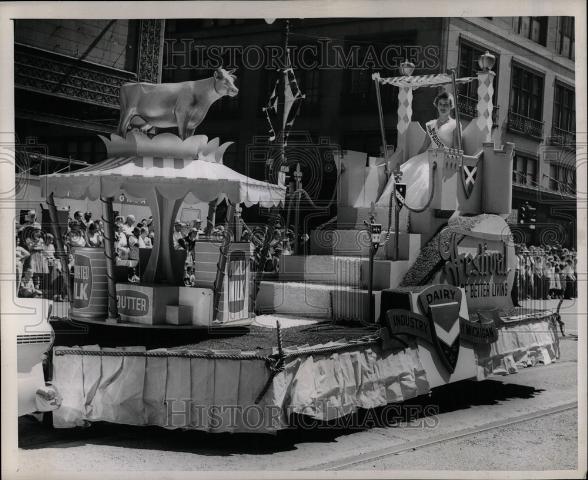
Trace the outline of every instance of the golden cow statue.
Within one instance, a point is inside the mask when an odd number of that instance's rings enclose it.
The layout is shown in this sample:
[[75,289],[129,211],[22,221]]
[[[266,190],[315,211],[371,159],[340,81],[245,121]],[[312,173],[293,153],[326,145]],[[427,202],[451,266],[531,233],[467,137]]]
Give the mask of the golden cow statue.
[[195,130],[203,120],[212,104],[225,95],[233,97],[238,94],[238,89],[235,85],[236,78],[233,74],[234,70],[228,71],[219,67],[214,73],[213,77],[201,80],[176,83],[153,84],[147,83],[128,83],[121,86],[120,91],[120,117],[118,131],[119,136],[125,137],[129,128],[138,128],[146,132],[154,127],[163,128],[177,127],[179,137],[183,140],[193,135]]

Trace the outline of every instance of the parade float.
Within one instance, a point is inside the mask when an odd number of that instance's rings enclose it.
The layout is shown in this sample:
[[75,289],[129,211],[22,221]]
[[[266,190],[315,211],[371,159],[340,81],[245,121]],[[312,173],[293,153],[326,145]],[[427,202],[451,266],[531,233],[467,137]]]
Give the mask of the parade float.
[[[251,246],[235,236],[233,206],[258,204],[271,208],[264,248],[273,235],[274,220],[284,206],[285,187],[245,177],[221,164],[225,146],[193,134],[193,124],[179,128],[181,138],[169,133],[150,136],[145,132],[159,120],[148,116],[148,102],[160,97],[171,110],[170,92],[179,95],[180,87],[164,89],[159,96],[137,97],[121,111],[121,130],[105,140],[110,158],[101,163],[69,174],[46,175],[43,185],[51,208],[53,195],[102,200],[107,237],[104,251],[91,257],[84,251],[76,252],[73,300],[69,316],[77,323],[107,325],[114,340],[120,328],[186,331],[185,344],[152,348],[136,344],[105,347],[87,338],[87,343],[65,347],[56,342],[51,351],[50,377],[54,391],[53,426],[62,429],[99,421],[221,432],[272,432],[289,427],[293,415],[306,415],[318,420],[332,420],[358,411],[404,401],[428,393],[434,388],[467,379],[484,380],[490,375],[516,373],[520,368],[550,363],[560,356],[553,312],[514,307],[510,296],[515,274],[514,244],[505,219],[511,212],[512,143],[497,147],[491,140],[493,76],[491,56],[481,57],[478,77],[459,79],[449,74],[414,76],[407,62],[400,77],[373,77],[379,102],[381,88],[398,88],[398,141],[393,151],[386,143],[382,122],[383,158],[370,158],[363,152],[344,151],[335,157],[338,172],[337,219],[310,233],[309,253],[281,256],[278,278],[268,279],[250,270]],[[457,111],[458,143],[454,148],[433,148],[426,150],[428,197],[425,205],[409,205],[411,185],[402,182],[401,166],[420,151],[427,134],[412,118],[412,93],[417,88],[448,88],[475,79],[478,83],[477,116],[463,128]],[[157,240],[140,283],[117,282],[112,259],[112,197],[121,190],[132,196],[146,199],[153,212]],[[176,273],[183,260],[171,246],[172,226],[180,203],[190,196],[213,207],[223,199],[229,205],[227,233],[222,240],[205,238],[195,243],[196,287],[182,287]],[[128,130],[136,116],[143,131]],[[387,203],[380,195],[392,189]],[[160,124],[171,126],[175,120],[168,118]],[[221,81],[229,73],[218,72]]]

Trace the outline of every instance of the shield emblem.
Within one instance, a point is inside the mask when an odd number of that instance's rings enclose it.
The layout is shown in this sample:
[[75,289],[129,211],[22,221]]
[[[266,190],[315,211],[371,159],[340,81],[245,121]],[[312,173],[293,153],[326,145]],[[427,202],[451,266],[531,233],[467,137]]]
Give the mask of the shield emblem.
[[477,176],[477,165],[463,165],[461,170],[462,176],[462,181],[466,197],[469,198],[474,188]]
[[434,328],[432,330],[435,334],[435,342],[439,356],[442,361],[449,372],[453,373],[457,364],[460,346],[460,323],[459,314],[460,304],[456,302],[449,302],[440,304],[430,305],[431,320]]
[[420,293],[418,301],[420,308],[423,314],[428,316],[430,321],[432,342],[441,361],[449,373],[453,373],[457,364],[460,347],[460,310],[462,298],[462,293],[460,289],[451,285],[433,285]]
[[406,191],[406,184],[402,183],[395,183],[395,197],[397,205],[398,210],[401,210],[405,203]]

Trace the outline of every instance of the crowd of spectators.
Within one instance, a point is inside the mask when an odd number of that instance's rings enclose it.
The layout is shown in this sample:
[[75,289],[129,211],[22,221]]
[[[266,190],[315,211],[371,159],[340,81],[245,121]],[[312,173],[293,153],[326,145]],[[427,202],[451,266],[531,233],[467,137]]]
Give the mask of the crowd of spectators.
[[[68,261],[66,266],[56,255],[55,239],[51,233],[43,229],[34,211],[30,211],[23,223],[16,227],[16,281],[19,297],[46,297],[65,301],[67,293],[64,282],[73,272],[73,260],[72,247],[84,247],[103,248],[105,235],[102,219],[92,220],[92,213],[76,211],[68,220],[68,227],[63,239]],[[518,305],[521,300],[537,299],[569,299],[577,297],[577,252],[573,249],[563,248],[559,245],[528,246],[518,243],[515,247],[516,261],[516,270],[512,293],[513,302]],[[137,222],[133,214],[125,217],[116,215],[114,225],[114,239],[115,261],[117,265],[129,267],[129,281],[140,281],[136,270],[140,250],[152,248],[154,241],[154,227],[152,217],[144,218]],[[242,241],[252,241],[255,247],[254,262],[262,266],[263,271],[274,272],[279,269],[279,257],[290,252],[290,235],[286,235],[282,226],[278,225],[270,242],[266,259],[259,258],[266,227],[258,227],[251,232],[247,227],[243,231]],[[196,220],[189,223],[175,222],[172,237],[174,249],[187,251],[184,275],[184,284],[193,286],[195,268],[194,245],[205,233],[201,228],[201,220]],[[210,235],[219,239],[224,235],[224,226],[218,225],[211,230]]]
[[[55,240],[52,233],[43,228],[36,215],[36,211],[30,210],[22,224],[16,225],[16,284],[18,288],[18,295],[22,297],[44,297],[56,300],[67,300],[65,278],[69,278],[73,273],[73,264],[74,260],[72,248],[77,247],[103,248],[105,236],[104,223],[101,219],[93,220],[91,212],[76,211],[69,217],[63,237],[63,242],[68,261],[64,267],[62,260],[56,256]],[[135,216],[131,214],[125,217],[117,215],[114,222],[114,248],[116,265],[129,267],[129,281],[140,281],[137,270],[140,249],[149,249],[153,247],[155,233],[152,217],[144,218],[137,222]],[[174,248],[187,250],[189,254],[186,263],[187,267],[194,264],[192,256],[194,243],[204,232],[200,229],[201,221],[197,220],[189,223],[175,222],[173,236]],[[213,235],[222,235],[223,226],[217,226],[212,230]]]
[[512,293],[513,301],[517,306],[521,300],[537,299],[571,299],[577,297],[577,253],[573,248],[569,249],[556,245],[529,246],[518,243],[515,247],[516,261],[516,273]]
[[[73,271],[73,247],[103,248],[105,235],[104,223],[101,219],[93,220],[91,212],[76,212],[68,218],[67,227],[63,235],[63,243],[67,259],[67,266],[56,254],[54,235],[42,227],[34,210],[30,210],[23,223],[16,227],[16,284],[18,288],[18,295],[22,297],[44,297],[56,300],[66,300],[65,279],[70,277]],[[152,219],[142,219],[137,225],[133,215],[129,215],[125,218],[116,216],[114,229],[115,233],[114,240],[116,263],[129,259],[138,258],[138,248],[152,248],[153,231],[151,227]]]

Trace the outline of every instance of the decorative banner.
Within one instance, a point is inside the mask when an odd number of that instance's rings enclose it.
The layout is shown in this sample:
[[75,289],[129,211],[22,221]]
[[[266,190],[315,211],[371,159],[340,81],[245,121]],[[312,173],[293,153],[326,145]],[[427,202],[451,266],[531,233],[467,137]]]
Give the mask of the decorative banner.
[[405,203],[406,191],[407,186],[403,183],[395,183],[395,197],[397,204],[398,211],[402,209]]
[[430,343],[433,343],[430,328],[430,319],[426,316],[406,310],[400,309],[391,309],[386,312],[387,327],[391,335],[395,335],[402,334],[420,338]]
[[468,320],[464,318],[460,318],[460,332],[462,340],[477,344],[490,344],[496,342],[498,338],[498,333],[496,325],[493,323],[480,323]]
[[466,198],[469,198],[474,188],[477,176],[477,166],[473,166],[463,165],[461,171],[462,175],[461,176]]
[[[417,301],[421,314],[401,309],[391,309],[387,311],[384,323],[391,340],[398,335],[407,335],[414,338],[419,338],[433,346],[446,369],[450,373],[454,373],[458,360],[461,340],[477,344],[487,344],[495,342],[498,336],[496,327],[494,322],[481,323],[468,320],[460,316],[460,311],[462,300],[462,291],[458,288],[451,285],[432,285],[421,292]],[[383,339],[387,338],[384,334]]]

